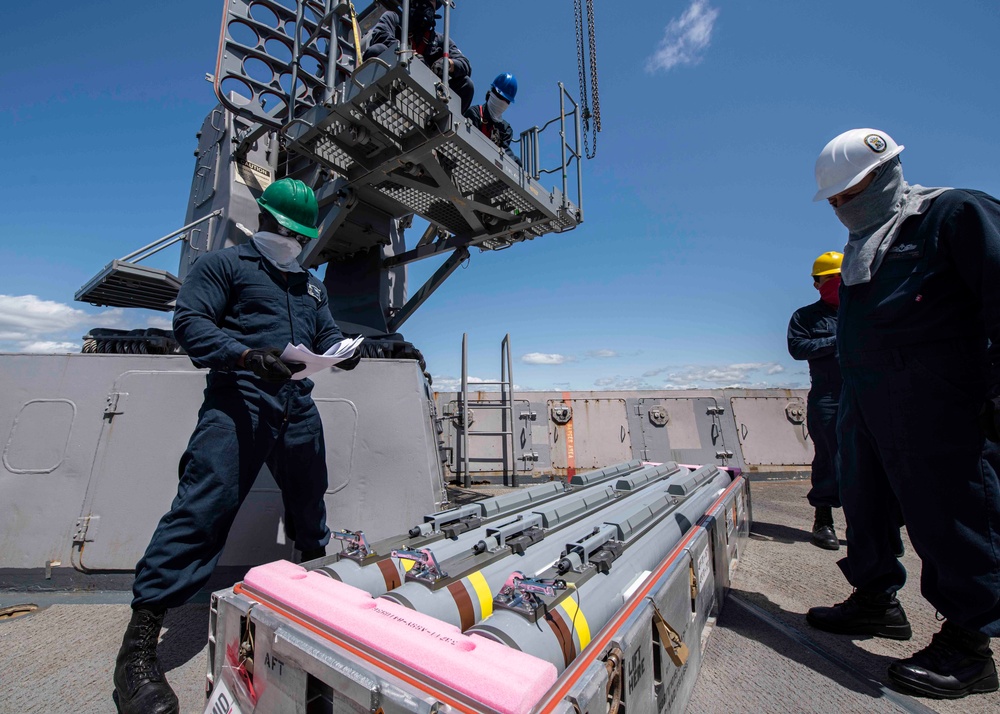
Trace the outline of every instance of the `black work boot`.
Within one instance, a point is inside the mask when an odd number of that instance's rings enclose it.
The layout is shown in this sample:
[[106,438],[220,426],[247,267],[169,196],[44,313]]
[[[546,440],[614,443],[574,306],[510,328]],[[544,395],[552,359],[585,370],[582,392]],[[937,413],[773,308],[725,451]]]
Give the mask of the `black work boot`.
[[946,621],[940,632],[934,635],[930,644],[910,657],[892,663],[888,669],[888,674],[893,683],[911,693],[936,698],[959,698],[974,693],[994,692],[1000,689],[996,667],[992,655],[989,636],[976,631],[967,630]]
[[156,648],[165,612],[158,613],[148,609],[134,609],[117,658],[114,674],[114,699],[120,714],[176,714],[180,711],[178,699],[168,684],[157,659]]
[[831,506],[818,506],[815,510],[815,518],[811,538],[811,542],[819,548],[830,550],[839,550],[840,547],[839,540],[834,529],[832,510]]
[[813,607],[807,613],[807,623],[818,629],[839,634],[858,635],[867,635],[907,641],[912,635],[911,627],[900,603],[894,596],[884,593],[870,593],[856,590],[847,600],[832,607]]

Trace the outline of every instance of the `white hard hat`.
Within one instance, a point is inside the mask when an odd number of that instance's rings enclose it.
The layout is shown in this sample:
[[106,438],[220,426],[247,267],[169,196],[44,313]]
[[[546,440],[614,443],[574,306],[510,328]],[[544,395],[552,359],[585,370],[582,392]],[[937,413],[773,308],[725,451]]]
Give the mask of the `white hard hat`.
[[860,128],[845,132],[836,137],[825,146],[816,161],[815,174],[818,190],[812,201],[827,199],[850,188],[859,182],[875,168],[889,161],[898,155],[905,147],[898,144],[885,132],[869,128]]

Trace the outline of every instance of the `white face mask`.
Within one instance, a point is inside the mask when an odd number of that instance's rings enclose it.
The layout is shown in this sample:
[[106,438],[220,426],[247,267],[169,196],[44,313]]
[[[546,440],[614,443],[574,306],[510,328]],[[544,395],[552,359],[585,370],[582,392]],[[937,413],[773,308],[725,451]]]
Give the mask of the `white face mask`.
[[273,232],[258,231],[253,237],[254,244],[265,258],[280,270],[288,272],[302,272],[303,270],[297,259],[303,248],[295,238],[283,236]]
[[494,92],[490,91],[487,97],[487,110],[494,121],[500,121],[504,112],[509,106],[510,103],[500,97]]

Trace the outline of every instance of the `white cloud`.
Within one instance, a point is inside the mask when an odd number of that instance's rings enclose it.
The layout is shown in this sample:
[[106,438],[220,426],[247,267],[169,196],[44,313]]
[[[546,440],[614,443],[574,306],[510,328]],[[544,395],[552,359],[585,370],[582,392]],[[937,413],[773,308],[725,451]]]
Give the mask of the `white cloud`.
[[573,357],[556,353],[542,353],[534,352],[522,355],[520,359],[524,364],[543,365],[561,365],[568,362],[573,362],[577,360]]
[[172,317],[168,316],[160,317],[162,316],[152,316],[147,321],[147,326],[153,328],[169,330],[172,330]]
[[95,327],[128,328],[128,315],[124,309],[110,309],[93,313],[62,303],[29,295],[0,295],[0,351],[7,352],[47,353],[56,352],[79,352],[82,346],[82,336],[89,329]]
[[664,37],[651,57],[647,59],[646,70],[652,73],[659,70],[668,71],[676,66],[697,64],[701,60],[703,52],[708,48],[715,22],[719,14],[719,10],[710,6],[707,0],[694,0],[679,18],[672,19],[666,27]]
[[618,353],[616,351],[609,349],[598,349],[596,350],[591,350],[586,352],[586,357],[600,359],[617,357]]
[[650,370],[641,376],[647,378],[663,375],[664,385],[660,388],[677,389],[718,388],[730,387],[739,388],[761,388],[785,386],[768,382],[760,377],[765,375],[772,376],[784,372],[784,367],[778,363],[768,362],[757,362],[753,363],[737,363],[726,365],[690,365],[678,367],[666,367]]
[[746,384],[751,381],[751,376],[758,372],[771,368],[774,363],[737,363],[723,366],[688,366],[669,372],[666,379],[673,382],[696,383],[706,383],[716,386],[734,386]]
[[615,391],[624,390],[641,390],[652,389],[656,388],[641,377],[626,377],[618,375],[611,377],[606,377],[595,380],[594,386],[601,390]]
[[[432,375],[433,385],[434,391],[441,392],[461,392],[461,378],[448,375]],[[472,376],[468,376],[469,391],[484,391],[488,392],[499,391],[500,387],[494,383],[500,380],[496,378],[483,378]],[[530,387],[524,386],[516,383],[512,386],[515,391],[530,391]],[[488,382],[493,384],[484,384]]]
[[45,341],[34,341],[20,345],[20,353],[60,353],[79,352],[83,343],[71,342]]
[[63,332],[80,324],[87,314],[83,311],[58,302],[43,300],[33,295],[12,296],[8,295],[0,295],[0,340],[30,340],[40,335],[55,332]]

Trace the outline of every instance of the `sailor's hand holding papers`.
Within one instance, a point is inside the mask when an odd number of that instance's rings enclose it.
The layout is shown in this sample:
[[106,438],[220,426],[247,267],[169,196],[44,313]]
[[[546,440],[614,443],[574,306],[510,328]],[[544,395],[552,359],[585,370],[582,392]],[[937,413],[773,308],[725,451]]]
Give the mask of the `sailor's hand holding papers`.
[[323,354],[316,354],[302,345],[293,346],[290,342],[285,348],[280,357],[281,361],[292,364],[300,364],[305,365],[301,370],[292,375],[291,379],[300,380],[326,368],[337,366],[343,369],[353,369],[359,361],[359,356],[355,356],[356,349],[364,339],[363,335],[355,338],[347,338],[335,344]]

